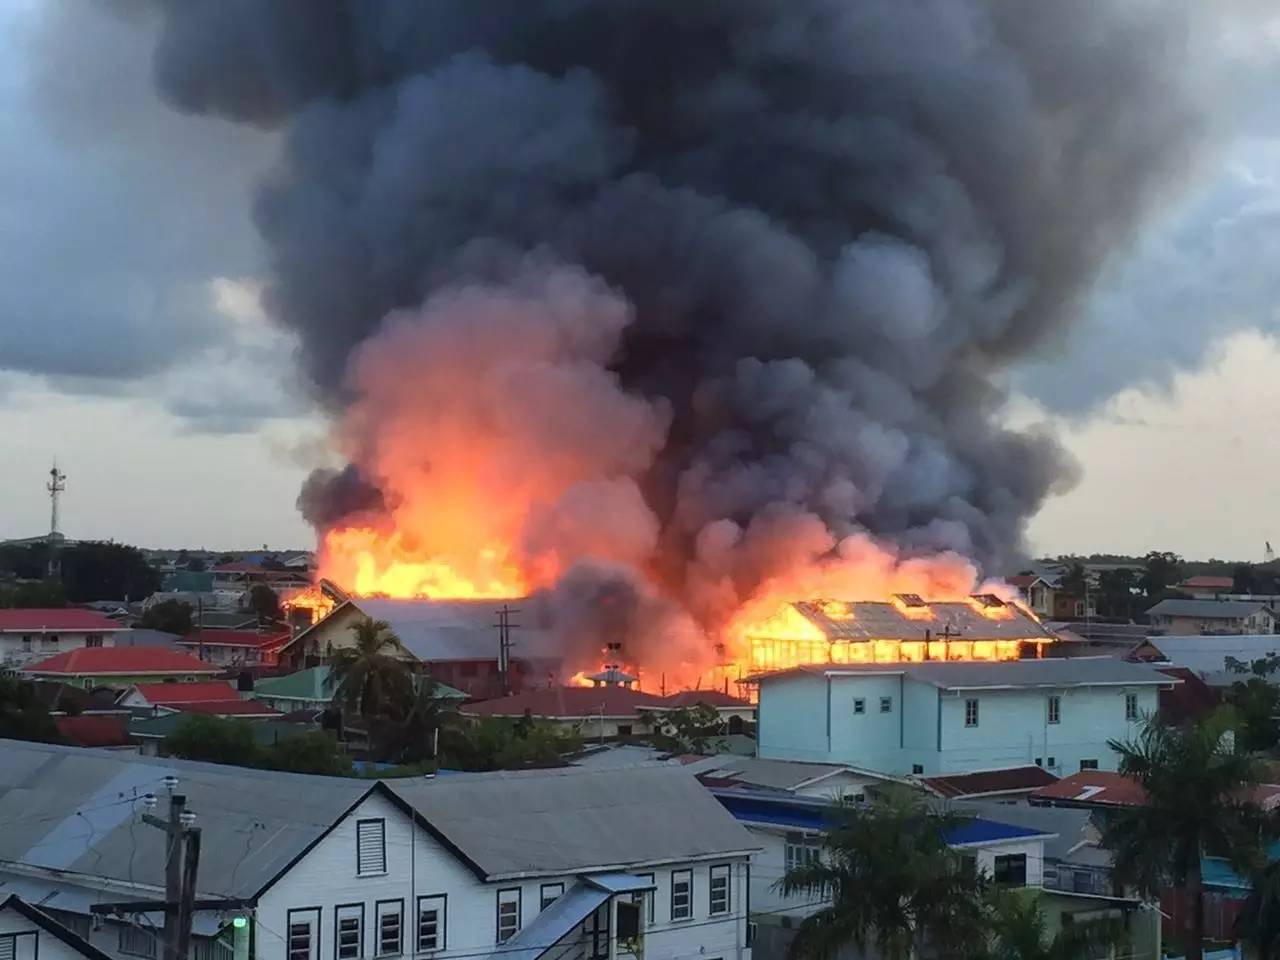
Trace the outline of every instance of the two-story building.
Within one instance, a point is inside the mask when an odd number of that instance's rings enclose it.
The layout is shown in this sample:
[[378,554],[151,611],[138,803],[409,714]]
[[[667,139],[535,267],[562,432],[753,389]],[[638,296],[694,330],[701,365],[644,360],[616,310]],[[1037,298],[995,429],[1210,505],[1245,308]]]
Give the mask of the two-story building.
[[1142,719],[1155,713],[1159,691],[1179,681],[1149,666],[1107,657],[1090,657],[994,662],[943,661],[901,664],[862,664],[806,666],[759,676],[758,751],[760,757],[838,763],[894,774],[935,775],[1036,764],[1055,774],[1083,769],[1114,769],[1117,759],[1107,742],[1136,734]]
[[108,955],[94,947],[84,939],[51,917],[27,903],[18,896],[12,894],[0,902],[0,956],[8,960],[110,960]]
[[58,654],[86,647],[113,646],[118,636],[130,632],[122,624],[96,611],[76,608],[29,608],[25,609],[0,609],[0,666],[13,668]]
[[1183,599],[1164,599],[1146,611],[1152,629],[1173,635],[1236,634],[1246,635],[1272,634],[1277,632],[1277,616],[1268,603],[1256,600]]
[[134,647],[87,647],[73,650],[31,663],[22,668],[23,675],[35,679],[59,681],[86,688],[105,686],[124,689],[139,683],[167,682],[191,682],[215,677],[223,670],[181,651],[158,646],[138,646]]
[[679,766],[649,766],[597,771],[576,768],[379,781],[300,775],[178,760],[81,751],[50,745],[0,740],[0,897],[12,892],[46,906],[56,917],[112,957],[159,957],[161,915],[150,906],[165,895],[165,837],[141,819],[148,809],[164,814],[171,794],[182,795],[204,833],[196,889],[194,960],[231,960],[232,953],[268,960],[361,960],[368,957],[507,958],[662,960],[698,956],[749,959],[748,894],[755,840],[696,780]]

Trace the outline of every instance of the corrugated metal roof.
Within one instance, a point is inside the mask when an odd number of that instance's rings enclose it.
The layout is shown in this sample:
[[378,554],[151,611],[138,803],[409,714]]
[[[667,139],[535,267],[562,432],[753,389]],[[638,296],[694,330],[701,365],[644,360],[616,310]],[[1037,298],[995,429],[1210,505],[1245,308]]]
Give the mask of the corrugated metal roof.
[[490,956],[492,960],[536,960],[559,941],[567,936],[591,914],[608,900],[609,894],[603,890],[584,884],[577,884],[565,892],[551,905],[504,943],[497,947]]
[[1045,858],[1055,860],[1066,860],[1080,844],[1096,841],[1098,833],[1092,824],[1092,816],[1090,810],[1074,808],[1034,806],[1024,803],[1013,804],[987,800],[955,800],[950,803],[950,810],[963,816],[972,816],[1032,829],[1051,836],[1045,839]]
[[894,779],[883,774],[867,772],[843,765],[719,754],[688,763],[684,768],[698,775],[727,780],[747,786],[784,791],[792,791],[841,773],[867,776],[886,781]]
[[580,768],[458,775],[426,781],[390,781],[387,786],[422,815],[484,873],[493,878],[562,873],[706,857],[756,849],[759,843],[730,817],[690,773],[679,767],[646,766],[599,771]]
[[1233,619],[1246,618],[1265,608],[1267,604],[1257,601],[1218,600],[1204,599],[1181,599],[1171,598],[1160,601],[1146,611],[1148,615],[1183,617],[1206,619]]
[[[358,598],[350,601],[369,617],[387,622],[409,652],[424,662],[497,659],[499,638],[496,623],[501,602],[490,600],[441,601],[437,600]],[[523,609],[518,618],[521,626],[512,630],[512,656],[517,659],[559,659],[561,652],[549,630],[537,623],[534,609]],[[518,606],[520,601],[508,601]]]
[[1147,664],[1132,663],[1116,657],[1077,657],[992,661],[927,661],[922,663],[809,665],[762,675],[753,679],[766,684],[772,679],[802,673],[830,676],[857,675],[905,675],[917,681],[952,690],[1105,685],[1141,685],[1160,684],[1172,686],[1180,681]]
[[797,602],[793,606],[831,639],[861,641],[879,639],[918,641],[924,639],[927,632],[931,638],[953,637],[959,639],[1054,639],[1054,635],[1016,605],[1005,604],[998,608],[1001,617],[987,617],[968,602],[927,602],[909,617],[892,602],[852,602],[841,604],[848,612],[847,616],[834,617],[828,614],[826,602]]
[[1167,636],[1149,637],[1146,642],[1157,649],[1174,665],[1186,668],[1209,680],[1248,679],[1248,674],[1235,673],[1228,667],[1227,658],[1231,658],[1247,666],[1254,661],[1280,653],[1280,635],[1265,634],[1261,635],[1225,635]]

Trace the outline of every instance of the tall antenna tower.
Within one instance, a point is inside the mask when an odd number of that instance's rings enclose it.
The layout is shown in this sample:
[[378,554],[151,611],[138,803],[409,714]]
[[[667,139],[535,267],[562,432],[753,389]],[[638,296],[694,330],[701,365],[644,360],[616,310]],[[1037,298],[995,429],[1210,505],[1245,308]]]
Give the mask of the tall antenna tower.
[[1270,563],[1274,561],[1276,557],[1275,552],[1270,541],[1265,541],[1264,560],[1265,563]]
[[50,496],[51,504],[50,537],[55,539],[59,533],[59,494],[65,490],[66,475],[59,470],[55,460],[54,464],[49,473],[50,479],[46,486]]

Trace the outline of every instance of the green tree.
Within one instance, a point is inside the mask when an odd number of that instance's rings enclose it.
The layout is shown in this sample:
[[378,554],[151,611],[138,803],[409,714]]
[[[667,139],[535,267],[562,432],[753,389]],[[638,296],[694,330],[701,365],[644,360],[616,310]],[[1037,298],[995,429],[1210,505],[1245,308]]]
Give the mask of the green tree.
[[165,600],[150,606],[136,622],[136,626],[184,636],[192,632],[194,628],[194,610],[188,602],[177,600]]
[[1253,566],[1247,563],[1236,565],[1232,571],[1232,592],[1239,594],[1253,594],[1258,592],[1258,585]]
[[351,761],[340,750],[337,741],[331,734],[320,731],[312,731],[294,736],[286,737],[263,751],[259,763],[265,768],[283,771],[341,776],[352,774]]
[[1121,568],[1103,571],[1099,576],[1097,606],[1100,614],[1109,617],[1131,619],[1134,612],[1134,604],[1133,589],[1136,585],[1136,579],[1132,570]]
[[33,682],[19,679],[13,676],[0,674],[0,738],[51,743],[62,743],[63,739],[55,722],[39,698]]
[[1144,571],[1140,579],[1140,586],[1148,599],[1155,600],[1183,579],[1183,561],[1180,555],[1170,552],[1151,551],[1144,559]]
[[1059,585],[1063,592],[1076,597],[1084,597],[1088,588],[1088,573],[1083,563],[1074,560],[1069,566],[1066,572],[1060,577]]
[[60,582],[49,580],[44,580],[17,584],[5,591],[0,591],[0,607],[23,608],[61,608],[67,605],[66,594]]
[[870,942],[888,960],[907,960],[926,939],[948,954],[968,955],[979,949],[986,938],[982,893],[986,882],[972,863],[947,845],[947,833],[957,825],[957,819],[932,813],[919,796],[902,789],[881,794],[868,806],[845,801],[836,808],[837,822],[826,835],[820,858],[789,870],[777,886],[788,895],[801,894],[812,900],[832,901],[802,921],[791,947],[792,956],[827,958],[851,944],[864,952]]
[[689,707],[682,707],[662,712],[640,711],[640,719],[655,730],[654,741],[659,747],[673,752],[692,753],[708,753],[724,747],[723,737],[727,726],[713,706],[700,702]]
[[402,708],[412,697],[412,668],[404,657],[402,644],[385,621],[364,618],[353,626],[354,645],[334,650],[330,657],[330,682],[334,687],[334,703],[369,719],[388,714]]
[[161,584],[161,576],[147,561],[143,553],[137,547],[105,542],[84,542],[60,549],[59,558],[62,580],[69,600],[74,603],[102,600],[142,599],[157,591]]
[[256,584],[251,588],[249,596],[250,608],[261,621],[274,623],[279,621],[282,615],[278,595],[271,587],[265,584]]
[[263,758],[263,751],[249,722],[201,715],[189,715],[164,739],[164,749],[167,754],[187,759],[242,766],[259,766]]
[[440,764],[452,768],[473,771],[561,766],[565,757],[581,750],[581,741],[577,736],[553,724],[531,720],[524,722],[495,717],[483,717],[464,724],[446,725],[441,728]]
[[1242,876],[1253,874],[1263,860],[1264,819],[1258,806],[1250,800],[1250,789],[1258,784],[1262,771],[1256,758],[1235,751],[1231,744],[1232,712],[1222,708],[1186,727],[1168,727],[1149,719],[1135,739],[1109,742],[1120,756],[1119,772],[1138,781],[1145,791],[1145,805],[1116,812],[1107,822],[1103,843],[1113,851],[1115,878],[1153,898],[1162,887],[1170,884],[1183,887],[1190,900],[1184,949],[1187,960],[1202,960],[1204,931],[1203,856],[1225,856]]
[[1036,899],[1019,891],[992,889],[988,901],[988,923],[990,939],[986,952],[990,960],[1088,960],[1104,952],[1107,947],[1119,946],[1125,940],[1124,924],[1119,919],[1098,919],[1074,922],[1063,926],[1050,937],[1046,918]]
[[1270,960],[1280,954],[1280,861],[1269,863],[1251,877],[1249,894],[1237,918],[1235,930],[1237,936],[1253,947],[1256,960]]
[[1259,674],[1233,683],[1226,694],[1226,702],[1234,708],[1237,720],[1236,733],[1237,748],[1248,752],[1259,752],[1274,749],[1280,736],[1280,689]]
[[418,677],[411,698],[400,716],[385,716],[376,722],[371,732],[373,740],[379,745],[382,759],[399,764],[413,764],[437,761],[437,740],[439,732],[447,725],[456,725],[458,720],[454,703],[440,695],[439,685],[429,676]]

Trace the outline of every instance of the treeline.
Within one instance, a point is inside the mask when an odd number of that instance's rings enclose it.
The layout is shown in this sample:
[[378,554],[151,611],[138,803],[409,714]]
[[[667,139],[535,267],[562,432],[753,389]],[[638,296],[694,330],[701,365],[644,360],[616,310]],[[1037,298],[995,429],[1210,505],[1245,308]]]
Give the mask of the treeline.
[[0,546],[0,580],[23,581],[0,588],[0,606],[50,607],[104,600],[143,599],[161,587],[161,575],[148,564],[143,553],[134,546],[103,542],[82,542],[56,547],[44,543]]

